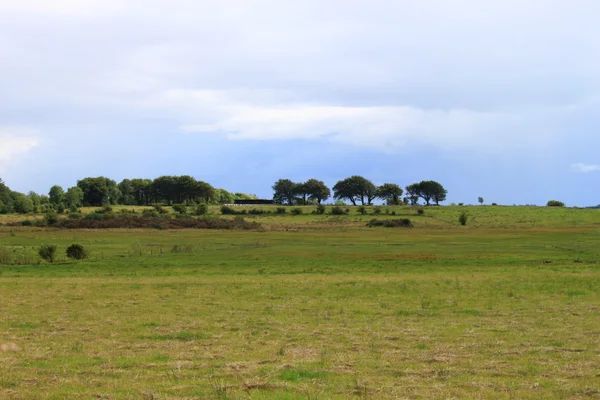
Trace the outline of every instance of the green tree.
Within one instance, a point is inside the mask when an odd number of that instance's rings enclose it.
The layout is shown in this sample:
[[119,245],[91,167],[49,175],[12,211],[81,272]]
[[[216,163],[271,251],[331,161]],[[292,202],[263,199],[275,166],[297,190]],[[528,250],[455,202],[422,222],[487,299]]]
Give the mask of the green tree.
[[62,205],[64,200],[64,191],[62,187],[58,185],[55,185],[50,188],[49,195],[50,203],[56,206]]
[[478,202],[481,204],[479,205],[483,205],[484,201],[484,198],[480,196],[479,198],[478,196]]
[[288,179],[279,179],[272,187],[274,193],[273,197],[274,201],[278,204],[286,204],[291,205],[295,203],[296,199],[299,189],[298,190],[299,185]]
[[399,205],[401,202],[400,198],[403,194],[402,188],[396,184],[386,183],[378,187],[377,194],[378,198],[387,202],[387,204],[394,205]]
[[33,207],[33,212],[38,212],[41,205],[41,196],[38,194],[32,191],[30,191],[27,195],[28,198],[32,201]]
[[353,205],[357,205],[357,201],[360,201],[362,205],[369,204],[369,206],[376,197],[377,191],[377,187],[370,181],[360,176],[353,176],[337,182],[333,189],[335,200],[349,200]]
[[83,204],[84,194],[81,188],[77,186],[68,189],[64,197],[65,201],[65,205],[69,208],[76,207],[81,207]]
[[438,205],[441,202],[446,200],[447,191],[441,184],[435,181],[428,180],[430,181],[423,181],[410,185],[406,188],[412,203],[415,204],[414,199],[415,197],[424,199],[428,206],[432,200]]
[[121,196],[121,192],[119,190],[115,181],[104,177],[97,177],[93,178],[89,177],[78,181],[77,186],[84,192],[84,199],[83,201],[84,205],[93,206],[100,206],[110,204],[117,204]]
[[[328,199],[331,195],[330,189],[326,186],[324,182],[316,179],[310,179],[302,184],[302,190],[304,195],[308,196],[308,200],[315,201],[319,204]],[[306,204],[306,197],[304,197],[305,202]]]
[[136,196],[135,189],[130,179],[125,179],[117,185],[119,190],[121,193],[120,203],[124,205],[136,205],[138,204]]
[[15,212],[23,214],[33,212],[34,208],[33,202],[30,198],[23,194],[13,192],[13,208]]

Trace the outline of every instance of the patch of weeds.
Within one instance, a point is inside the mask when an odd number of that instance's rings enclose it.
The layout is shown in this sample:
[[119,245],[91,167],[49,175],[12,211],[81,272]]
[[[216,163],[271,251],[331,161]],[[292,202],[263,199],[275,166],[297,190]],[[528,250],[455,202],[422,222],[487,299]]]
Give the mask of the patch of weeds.
[[323,371],[318,371],[296,370],[289,369],[281,371],[280,375],[280,379],[289,382],[295,382],[303,380],[307,380],[322,379],[326,377],[327,373]]
[[179,332],[175,332],[167,334],[161,335],[153,335],[147,338],[147,339],[159,341],[186,341],[203,340],[208,338],[208,335],[201,332],[196,332],[183,331]]

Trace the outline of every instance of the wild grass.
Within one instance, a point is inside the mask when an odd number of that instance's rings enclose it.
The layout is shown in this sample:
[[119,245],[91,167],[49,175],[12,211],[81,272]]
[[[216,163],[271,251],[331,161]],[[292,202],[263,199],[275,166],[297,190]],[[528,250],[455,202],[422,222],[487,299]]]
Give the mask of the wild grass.
[[[598,215],[587,210],[553,209],[502,210],[496,215],[484,207],[469,207],[469,224],[462,228],[457,219],[463,207],[444,209],[431,207],[420,217],[411,209],[397,208],[398,218],[411,218],[415,229],[366,228],[373,215],[328,216],[324,215],[260,215],[255,218],[269,228],[262,231],[184,230],[162,231],[140,229],[76,230],[0,227],[0,248],[36,250],[42,242],[58,246],[57,259],[52,265],[0,265],[0,344],[14,344],[20,351],[0,351],[0,399],[106,398],[111,399],[211,399],[484,398],[553,399],[598,397],[600,321],[600,259]],[[74,262],[66,259],[66,247],[77,242],[91,251],[90,259]]]

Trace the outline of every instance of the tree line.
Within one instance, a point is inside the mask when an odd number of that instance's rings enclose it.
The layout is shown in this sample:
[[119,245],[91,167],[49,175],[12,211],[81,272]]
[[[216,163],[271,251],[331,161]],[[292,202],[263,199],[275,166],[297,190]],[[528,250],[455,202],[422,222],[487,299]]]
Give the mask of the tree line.
[[66,190],[58,185],[52,186],[47,194],[39,194],[31,191],[27,195],[10,190],[0,178],[0,214],[15,213],[44,212],[50,210],[60,211],[85,206],[130,205],[147,206],[157,204],[227,204],[232,203],[236,200],[249,199],[257,199],[255,195],[243,193],[233,193],[223,189],[218,189],[205,182],[197,180],[190,176],[162,176],[155,179],[125,179],[119,183],[106,177],[90,177],[79,180],[76,185]]
[[[439,183],[435,181],[423,181],[406,186],[406,197],[402,198],[404,191],[399,185],[392,183],[385,183],[379,186],[364,177],[355,175],[339,181],[333,187],[333,199],[340,201],[347,201],[353,204],[370,205],[377,199],[384,201],[389,205],[411,204],[416,205],[422,198],[428,206],[433,202],[438,205],[446,200],[447,190]],[[315,179],[310,179],[305,182],[298,183],[288,179],[279,179],[272,187],[274,194],[273,199],[277,204],[302,205],[313,203],[319,204],[331,197],[332,192],[322,181]]]
[[[224,189],[215,188],[208,183],[187,175],[181,176],[162,176],[155,179],[125,179],[118,183],[106,177],[89,177],[79,180],[75,186],[65,189],[58,185],[51,186],[47,195],[31,192],[24,194],[11,191],[0,178],[0,213],[17,213],[44,212],[50,210],[61,211],[86,206],[125,205],[148,206],[158,204],[232,204],[235,200],[258,199],[255,195],[230,192]],[[423,181],[406,187],[406,197],[402,198],[404,191],[398,184],[386,183],[380,186],[361,176],[352,176],[336,183],[332,190],[326,186],[324,182],[317,179],[310,179],[300,184],[289,179],[279,179],[273,186],[273,200],[278,204],[299,205],[320,204],[332,197],[339,201],[346,201],[353,204],[371,205],[374,200],[379,199],[391,205],[408,204],[417,204],[421,198],[429,205],[432,201],[438,204],[446,199],[446,191],[441,184],[434,181]]]

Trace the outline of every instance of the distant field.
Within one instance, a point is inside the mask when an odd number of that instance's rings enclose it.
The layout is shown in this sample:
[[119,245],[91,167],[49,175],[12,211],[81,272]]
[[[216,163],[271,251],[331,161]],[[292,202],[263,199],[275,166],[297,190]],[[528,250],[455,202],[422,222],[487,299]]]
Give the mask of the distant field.
[[[18,344],[20,352],[0,352],[0,399],[337,399],[358,398],[381,399],[418,398],[549,399],[600,398],[600,210],[529,207],[483,207],[431,207],[421,216],[411,207],[382,208],[382,215],[359,215],[354,207],[349,216],[311,215],[312,207],[304,208],[305,216],[277,215],[244,216],[264,224],[260,231],[158,230],[61,230],[45,228],[0,226],[0,249],[22,255],[29,265],[0,265],[0,343]],[[414,229],[367,228],[365,223],[374,218],[411,218]],[[34,252],[41,243],[57,244],[61,255],[54,265],[39,262]],[[81,243],[93,253],[90,260],[72,263],[63,254],[71,243]],[[458,215],[465,210],[470,216],[467,226],[458,224]],[[20,221],[24,216],[0,216],[0,223]]]

